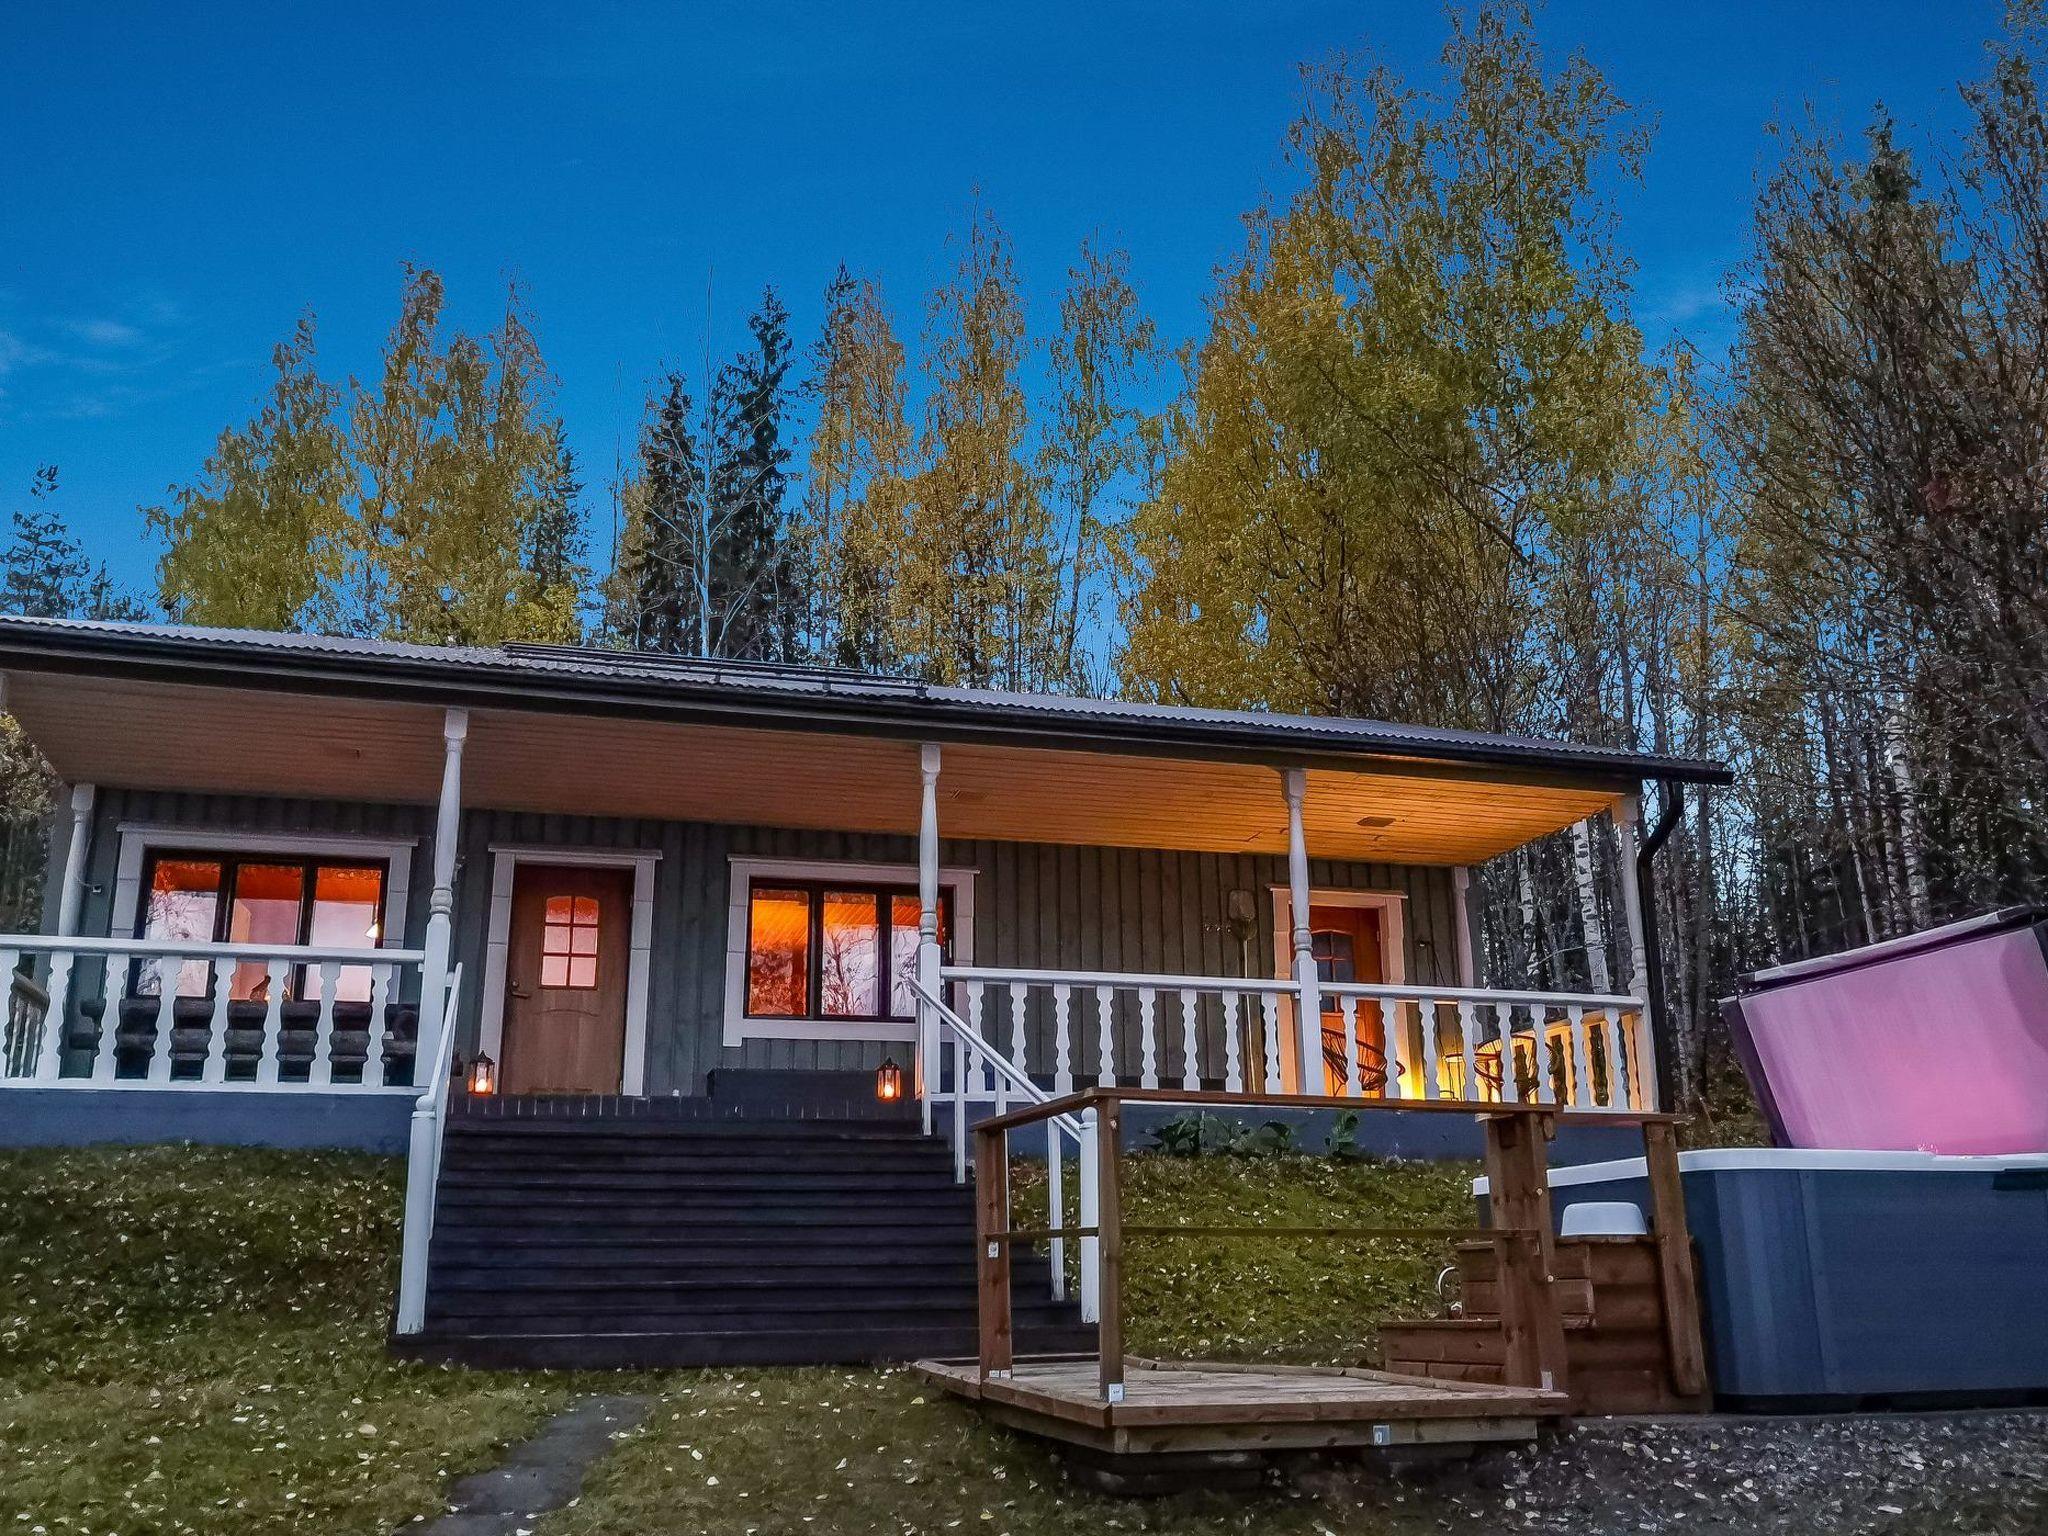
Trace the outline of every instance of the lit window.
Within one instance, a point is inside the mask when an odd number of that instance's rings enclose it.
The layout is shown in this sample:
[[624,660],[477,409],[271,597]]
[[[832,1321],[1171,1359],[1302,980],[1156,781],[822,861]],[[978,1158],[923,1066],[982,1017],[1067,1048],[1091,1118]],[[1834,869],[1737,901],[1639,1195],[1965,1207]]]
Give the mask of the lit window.
[[[838,884],[804,885],[777,881],[751,887],[748,900],[748,964],[745,1013],[756,1018],[851,1020],[908,1020],[915,1014],[910,983],[915,976],[921,906],[916,891],[890,887],[849,887]],[[948,943],[951,892],[944,892],[939,915],[941,945]]]
[[595,897],[559,895],[547,898],[544,917],[541,975],[542,987],[593,990],[598,983],[599,904]]
[[[160,853],[151,860],[139,937],[182,942],[221,942],[363,950],[380,947],[385,871],[383,864],[336,863],[271,855],[242,858]],[[144,958],[137,964],[132,989],[138,995],[158,996],[163,972],[175,963],[177,995],[196,998],[210,993],[210,962],[200,959],[172,962]],[[228,983],[230,1000],[264,1002],[269,1000],[270,974],[267,961],[250,960],[235,964]],[[334,992],[338,1001],[364,1002],[370,998],[371,980],[367,966],[341,967]],[[294,966],[286,974],[286,997],[319,999],[321,982],[318,965]]]

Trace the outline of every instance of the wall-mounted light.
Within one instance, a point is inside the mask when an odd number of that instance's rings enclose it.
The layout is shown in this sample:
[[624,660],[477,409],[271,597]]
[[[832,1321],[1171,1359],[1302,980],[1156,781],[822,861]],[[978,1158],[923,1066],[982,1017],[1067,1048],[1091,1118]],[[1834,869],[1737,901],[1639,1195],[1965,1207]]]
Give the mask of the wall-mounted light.
[[885,1059],[876,1074],[876,1098],[883,1102],[894,1102],[901,1099],[903,1092],[903,1071],[892,1059]]
[[480,1051],[469,1067],[468,1090],[472,1095],[488,1096],[497,1092],[497,1064],[486,1054]]

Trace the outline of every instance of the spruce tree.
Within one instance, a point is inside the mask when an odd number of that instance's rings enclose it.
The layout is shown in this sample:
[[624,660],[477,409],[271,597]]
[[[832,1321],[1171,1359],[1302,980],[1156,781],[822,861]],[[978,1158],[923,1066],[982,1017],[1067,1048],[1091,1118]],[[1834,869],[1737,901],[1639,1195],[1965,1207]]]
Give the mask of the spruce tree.
[[13,513],[11,538],[5,557],[4,577],[0,577],[0,600],[7,612],[38,618],[72,617],[78,611],[89,568],[55,512],[46,504],[56,488],[57,472],[53,465],[37,469],[31,488],[31,506]]
[[672,372],[654,403],[640,440],[640,485],[629,545],[630,564],[623,572],[628,593],[623,638],[633,649],[679,655],[701,654],[703,637],[699,574],[705,512],[705,489],[697,445],[690,424],[693,406],[684,375]]
[[797,655],[806,606],[797,588],[797,568],[787,553],[784,504],[789,457],[786,416],[791,350],[785,309],[771,287],[748,323],[754,346],[724,367],[714,387],[712,417],[716,439],[709,447],[711,496],[707,519],[706,653],[735,658],[784,661]]

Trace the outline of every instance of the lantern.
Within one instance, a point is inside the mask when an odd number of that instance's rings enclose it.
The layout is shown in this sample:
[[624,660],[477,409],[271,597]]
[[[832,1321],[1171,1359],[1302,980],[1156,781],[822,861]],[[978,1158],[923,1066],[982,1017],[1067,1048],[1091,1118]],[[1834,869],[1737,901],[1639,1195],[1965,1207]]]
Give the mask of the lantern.
[[893,1102],[901,1099],[903,1092],[903,1070],[891,1059],[885,1059],[876,1075],[876,1094],[878,1101]]
[[495,1093],[497,1088],[497,1078],[496,1063],[486,1054],[480,1051],[469,1067],[468,1090],[472,1095],[487,1096]]

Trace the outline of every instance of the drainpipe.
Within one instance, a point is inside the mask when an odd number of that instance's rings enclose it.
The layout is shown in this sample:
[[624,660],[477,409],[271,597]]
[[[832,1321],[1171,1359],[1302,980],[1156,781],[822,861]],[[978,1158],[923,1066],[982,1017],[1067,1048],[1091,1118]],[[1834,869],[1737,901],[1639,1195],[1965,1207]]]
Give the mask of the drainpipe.
[[[1637,877],[1636,882],[1644,956],[1643,994],[1649,1014],[1651,1038],[1671,1038],[1665,1030],[1668,1019],[1662,964],[1660,931],[1657,921],[1653,859],[1681,821],[1684,807],[1682,787],[1666,781],[1658,781],[1660,810],[1656,823],[1642,841],[1636,855]],[[1656,1068],[1659,1103],[1668,1108],[1676,1103],[1676,1088],[1673,1053],[1658,1052]]]

